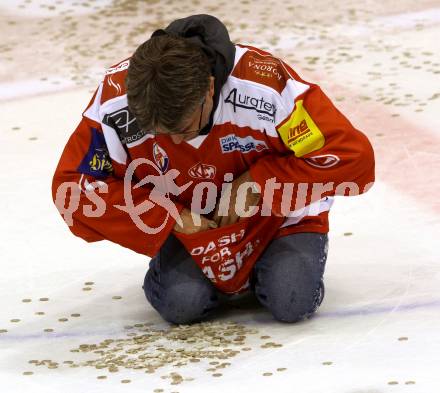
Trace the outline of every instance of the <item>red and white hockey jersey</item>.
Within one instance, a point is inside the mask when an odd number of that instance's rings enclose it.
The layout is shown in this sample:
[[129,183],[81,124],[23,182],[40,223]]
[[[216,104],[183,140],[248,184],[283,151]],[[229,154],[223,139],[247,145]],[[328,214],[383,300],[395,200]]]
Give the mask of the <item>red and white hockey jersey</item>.
[[[218,192],[210,197],[216,199],[221,192],[226,174],[231,173],[234,179],[249,169],[253,179],[264,189],[268,180],[282,184],[291,184],[288,195],[293,204],[287,213],[282,207],[286,193],[286,187],[273,187],[273,202],[264,208],[270,212],[264,232],[271,238],[297,232],[328,232],[328,214],[334,194],[358,194],[367,190],[374,180],[374,157],[372,148],[366,136],[356,129],[332,103],[317,85],[304,81],[284,62],[268,53],[249,46],[236,45],[234,68],[221,89],[218,104],[213,115],[213,126],[209,133],[175,145],[167,135],[155,136],[139,128],[127,105],[125,82],[129,59],[109,69],[85,111],[81,121],[66,145],[53,179],[53,197],[61,212],[74,202],[74,208],[67,220],[73,233],[88,241],[110,240],[135,251],[150,256],[155,255],[170,233],[175,223],[173,216],[185,206],[191,210],[194,192],[199,192],[207,182],[215,185]],[[149,176],[150,180],[159,175],[171,174],[176,187],[170,193],[174,208],[169,209],[154,196],[154,180],[136,188],[137,183]],[[129,165],[135,159],[143,159],[135,169],[133,183],[129,184],[133,206],[144,203],[136,221],[127,213],[127,203],[124,194],[124,176]],[[235,285],[230,277],[230,285],[217,285],[226,292],[234,292],[245,284],[245,278]],[[295,201],[302,198],[304,203],[295,210]],[[61,190],[68,190],[68,198],[64,202]],[[317,183],[323,185],[320,193],[315,192]],[[194,246],[194,238],[186,248]],[[147,234],[146,227],[154,230]]]

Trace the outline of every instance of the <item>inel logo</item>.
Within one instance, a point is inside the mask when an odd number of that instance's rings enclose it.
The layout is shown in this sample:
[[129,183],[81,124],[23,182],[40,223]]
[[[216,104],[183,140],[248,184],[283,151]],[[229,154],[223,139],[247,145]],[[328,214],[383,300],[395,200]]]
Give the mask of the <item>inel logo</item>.
[[299,125],[289,129],[288,139],[288,143],[290,143],[298,137],[310,131],[310,130],[307,124],[306,120],[302,120]]

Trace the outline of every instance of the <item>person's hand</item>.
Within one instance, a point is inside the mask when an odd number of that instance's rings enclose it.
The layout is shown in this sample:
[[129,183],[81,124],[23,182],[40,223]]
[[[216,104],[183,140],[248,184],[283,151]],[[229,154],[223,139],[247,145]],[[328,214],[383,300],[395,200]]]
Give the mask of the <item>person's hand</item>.
[[186,208],[185,208],[180,212],[180,217],[182,221],[182,227],[177,221],[174,227],[174,231],[185,234],[193,234],[199,232],[205,231],[212,228],[217,228],[217,223],[203,216],[193,212]]
[[248,216],[251,211],[249,208],[257,205],[260,199],[260,194],[254,190],[256,184],[247,170],[239,177],[229,184],[228,187],[222,196],[219,203],[216,208],[213,219],[218,225],[220,227],[236,223],[243,217]]

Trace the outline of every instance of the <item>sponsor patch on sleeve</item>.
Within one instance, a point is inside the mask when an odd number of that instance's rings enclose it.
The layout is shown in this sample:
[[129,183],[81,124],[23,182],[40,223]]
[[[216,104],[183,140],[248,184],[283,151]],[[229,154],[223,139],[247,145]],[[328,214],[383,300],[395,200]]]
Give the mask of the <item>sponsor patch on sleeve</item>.
[[136,142],[142,138],[147,134],[145,131],[140,129],[133,114],[129,110],[128,105],[111,113],[107,114],[103,117],[102,122],[106,125],[114,129],[118,135],[121,143],[125,145]]
[[269,148],[265,142],[265,141],[253,138],[252,136],[239,137],[234,134],[230,134],[220,138],[219,139],[221,150],[223,154],[237,151],[244,154],[248,153],[252,151],[260,152]]
[[106,178],[112,173],[113,169],[103,134],[94,128],[91,128],[91,132],[92,136],[88,152],[87,152],[77,170],[78,172],[92,176],[95,178]]
[[325,138],[319,128],[315,123],[303,105],[303,100],[296,101],[296,107],[287,121],[282,126],[277,129],[284,143],[289,149],[293,151],[296,157],[301,157],[307,154],[323,147],[325,143]]

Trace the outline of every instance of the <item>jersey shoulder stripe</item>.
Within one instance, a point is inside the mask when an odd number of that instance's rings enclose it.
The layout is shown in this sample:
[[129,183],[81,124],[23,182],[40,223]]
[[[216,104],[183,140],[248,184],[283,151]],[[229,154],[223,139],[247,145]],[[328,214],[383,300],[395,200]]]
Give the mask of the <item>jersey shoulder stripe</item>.
[[125,79],[127,75],[129,63],[130,59],[126,59],[111,67],[105,72],[105,76],[103,82],[103,89],[101,99],[101,104],[112,99],[116,97],[122,96],[126,94],[126,88]]

